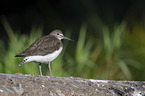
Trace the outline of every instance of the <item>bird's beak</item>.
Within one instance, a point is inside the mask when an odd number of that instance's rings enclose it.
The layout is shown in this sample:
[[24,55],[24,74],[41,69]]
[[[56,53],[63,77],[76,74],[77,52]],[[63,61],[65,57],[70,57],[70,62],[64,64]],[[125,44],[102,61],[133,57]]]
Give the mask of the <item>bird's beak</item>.
[[64,36],[63,39],[66,39],[68,40],[75,41],[71,39]]

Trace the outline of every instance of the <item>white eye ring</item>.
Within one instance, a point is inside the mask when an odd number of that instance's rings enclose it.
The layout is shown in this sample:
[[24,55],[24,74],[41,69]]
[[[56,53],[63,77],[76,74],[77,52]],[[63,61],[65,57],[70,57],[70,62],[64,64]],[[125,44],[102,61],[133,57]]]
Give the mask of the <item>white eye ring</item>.
[[59,35],[59,33],[56,34]]

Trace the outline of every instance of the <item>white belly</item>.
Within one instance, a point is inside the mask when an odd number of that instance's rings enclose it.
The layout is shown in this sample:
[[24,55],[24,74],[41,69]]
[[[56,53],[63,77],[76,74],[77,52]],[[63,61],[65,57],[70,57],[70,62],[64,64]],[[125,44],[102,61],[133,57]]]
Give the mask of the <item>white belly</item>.
[[50,54],[48,54],[44,56],[39,56],[41,55],[35,56],[28,56],[23,59],[27,62],[24,63],[29,62],[31,62],[35,61],[33,62],[46,63],[51,62],[53,60],[60,54],[63,48],[61,47],[60,49]]

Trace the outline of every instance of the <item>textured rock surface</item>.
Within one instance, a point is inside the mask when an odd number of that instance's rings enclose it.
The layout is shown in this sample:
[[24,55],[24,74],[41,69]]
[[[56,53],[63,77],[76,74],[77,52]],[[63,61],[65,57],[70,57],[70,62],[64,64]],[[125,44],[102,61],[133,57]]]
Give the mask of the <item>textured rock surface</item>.
[[129,96],[145,96],[145,82],[143,81],[120,81],[104,80],[86,79],[81,78],[77,77],[51,77],[51,78],[48,76],[30,75],[23,75],[19,73],[13,74],[6,74],[0,73],[0,96],[73,96],[81,96],[79,95],[86,96]]

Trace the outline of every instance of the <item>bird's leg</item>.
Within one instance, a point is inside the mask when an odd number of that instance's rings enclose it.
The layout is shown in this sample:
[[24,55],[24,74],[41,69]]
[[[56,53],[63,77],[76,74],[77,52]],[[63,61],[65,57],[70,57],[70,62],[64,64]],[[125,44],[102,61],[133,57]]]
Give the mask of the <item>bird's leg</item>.
[[49,69],[51,77],[52,77],[51,66],[50,65],[50,61],[49,64]]
[[39,65],[40,75],[42,76],[41,64],[40,62]]

